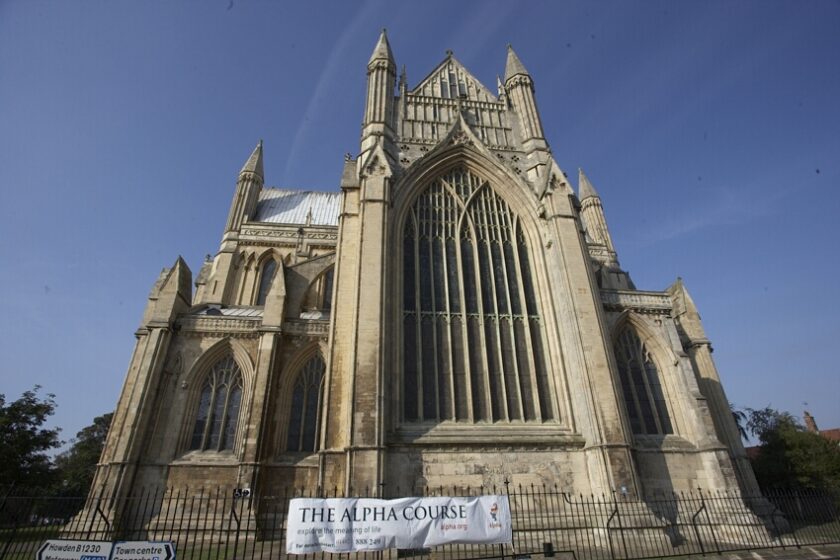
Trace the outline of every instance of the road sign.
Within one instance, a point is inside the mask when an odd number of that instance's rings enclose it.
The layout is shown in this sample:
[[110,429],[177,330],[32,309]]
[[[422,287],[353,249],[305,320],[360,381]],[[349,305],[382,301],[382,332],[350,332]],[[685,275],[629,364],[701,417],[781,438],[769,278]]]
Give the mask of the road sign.
[[119,541],[114,544],[112,556],[110,560],[175,560],[175,545],[170,541]]
[[109,541],[69,540],[52,539],[46,541],[38,551],[36,558],[39,560],[108,560],[112,554],[113,543]]

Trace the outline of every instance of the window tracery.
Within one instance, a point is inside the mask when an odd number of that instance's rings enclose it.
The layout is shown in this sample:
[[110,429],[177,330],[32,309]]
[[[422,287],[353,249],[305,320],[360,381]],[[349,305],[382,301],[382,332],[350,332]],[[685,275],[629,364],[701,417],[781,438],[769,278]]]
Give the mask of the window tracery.
[[456,421],[487,422],[531,421],[540,422],[556,419],[546,362],[543,327],[535,295],[531,262],[520,219],[486,181],[464,168],[455,168],[431,183],[412,204],[403,229],[402,332],[402,422]]
[[316,355],[306,362],[298,374],[293,390],[286,449],[293,452],[312,452],[317,450],[319,433],[321,400],[323,395],[323,383],[325,368],[324,362],[320,355]]
[[623,394],[633,434],[654,435],[673,434],[673,429],[658,369],[650,351],[631,326],[625,326],[617,340],[615,351]]
[[232,356],[227,356],[216,363],[209,373],[201,390],[195,424],[190,442],[189,450],[209,450],[218,451],[233,450],[242,396],[242,374]]
[[263,264],[260,279],[258,292],[255,305],[265,305],[266,298],[276,272],[277,264],[274,259],[269,259]]

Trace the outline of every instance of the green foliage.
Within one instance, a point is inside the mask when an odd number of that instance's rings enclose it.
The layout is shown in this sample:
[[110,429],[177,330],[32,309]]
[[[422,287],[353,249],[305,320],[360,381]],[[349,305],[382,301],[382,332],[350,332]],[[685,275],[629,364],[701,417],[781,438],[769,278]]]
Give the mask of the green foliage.
[[102,452],[113,414],[108,413],[94,419],[92,424],[79,431],[72,443],[70,449],[58,455],[55,460],[55,464],[59,481],[56,491],[56,495],[72,497],[82,497],[87,495],[96,470],[96,466]]
[[38,393],[41,387],[36,385],[32,390],[24,392],[20,398],[7,404],[5,394],[0,394],[0,480],[5,484],[33,488],[50,486],[53,481],[53,469],[47,452],[61,445],[58,428],[50,429],[44,427],[45,422],[54,412],[56,406],[53,393],[40,400]]
[[759,483],[764,488],[790,488],[832,490],[840,490],[840,446],[816,433],[806,431],[803,427],[792,415],[767,407],[760,410],[747,409],[748,415],[747,429],[760,440],[760,454],[751,462]]
[[731,403],[729,403],[730,409],[738,431],[742,440],[746,441],[749,437],[746,427],[746,423],[748,419],[747,413],[742,409],[737,408]]

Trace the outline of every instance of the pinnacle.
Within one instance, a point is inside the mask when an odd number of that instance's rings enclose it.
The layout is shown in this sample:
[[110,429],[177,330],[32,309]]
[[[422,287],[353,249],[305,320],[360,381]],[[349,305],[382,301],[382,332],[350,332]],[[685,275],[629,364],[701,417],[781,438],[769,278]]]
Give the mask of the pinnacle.
[[247,172],[253,173],[264,180],[263,159],[263,142],[261,139],[253,152],[242,168],[240,174]]
[[507,57],[505,71],[505,82],[515,75],[519,74],[529,76],[530,75],[513,49],[512,45],[508,44]]
[[579,179],[578,190],[579,200],[583,200],[590,197],[600,197],[594,187],[588,179],[584,173],[582,169],[579,168]]
[[377,43],[369,60],[369,64],[375,60],[381,59],[385,59],[394,65],[394,59],[389,42],[388,42],[386,30],[383,28]]

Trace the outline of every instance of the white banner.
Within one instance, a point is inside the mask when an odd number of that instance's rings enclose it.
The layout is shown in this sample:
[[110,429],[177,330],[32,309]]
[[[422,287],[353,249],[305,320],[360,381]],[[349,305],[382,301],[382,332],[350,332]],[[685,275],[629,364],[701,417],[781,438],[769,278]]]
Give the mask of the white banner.
[[450,543],[464,543],[483,544],[510,543],[513,538],[509,503],[507,496],[481,496],[477,497],[442,497],[408,498],[389,500],[365,498],[339,498],[327,499],[301,498],[291,500],[287,523],[287,554],[302,554],[323,551],[336,553],[394,548],[405,549],[419,549]]

